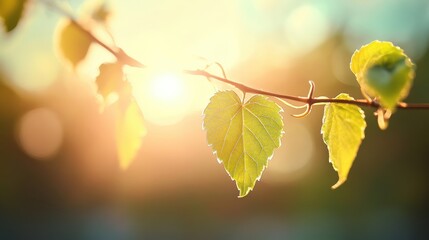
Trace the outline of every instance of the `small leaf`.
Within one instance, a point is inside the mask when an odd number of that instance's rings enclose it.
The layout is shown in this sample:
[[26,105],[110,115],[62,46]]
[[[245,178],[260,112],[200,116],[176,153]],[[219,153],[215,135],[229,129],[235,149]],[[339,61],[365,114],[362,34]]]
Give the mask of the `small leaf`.
[[0,16],[3,20],[3,22],[6,32],[9,32],[13,30],[18,24],[22,16],[23,11],[26,0],[1,0],[0,3]]
[[283,122],[280,113],[283,109],[274,102],[269,100],[264,96],[256,95],[243,104],[237,94],[233,91],[217,92],[211,99],[204,112],[204,128],[207,132],[207,139],[219,161],[223,163],[226,170],[233,180],[235,180],[240,193],[239,197],[244,197],[252,190],[257,180],[259,180],[264,169],[268,165],[268,160],[272,157],[274,149],[280,147],[280,141],[283,131]]
[[119,92],[124,85],[123,72],[122,67],[123,69],[123,65],[117,62],[113,63],[105,63],[101,65],[100,64],[99,70],[100,72],[96,79],[96,82],[99,95],[100,94],[106,99],[111,93],[115,92]]
[[[323,139],[328,148],[329,154],[329,162],[331,162],[334,168],[338,173],[339,181],[331,187],[334,189],[338,187],[346,181],[351,167],[356,156],[361,143],[365,136],[364,131],[366,127],[365,116],[361,108],[355,105],[348,104],[330,103],[325,106],[324,112],[323,123],[321,131],[323,135]],[[345,99],[352,100],[354,99],[347,94],[342,93],[334,99]]]
[[119,107],[117,116],[116,121],[116,133],[117,149],[119,161],[121,169],[127,169],[136,156],[142,142],[142,138],[146,135],[147,130],[144,124],[143,117],[140,109],[138,105],[135,100],[131,98],[130,100],[121,100],[117,106]]
[[65,58],[72,64],[74,68],[85,58],[88,52],[90,46],[92,42],[91,38],[86,34],[72,22],[68,21],[65,26],[61,29],[59,37],[59,47],[62,54],[64,58]]
[[363,92],[379,99],[380,103],[383,107],[393,111],[398,103],[407,96],[411,87],[415,73],[414,66],[410,59],[401,48],[395,46],[390,42],[373,41],[369,44],[364,46],[359,50],[355,51],[352,57],[350,66],[352,71],[355,75],[360,85]]

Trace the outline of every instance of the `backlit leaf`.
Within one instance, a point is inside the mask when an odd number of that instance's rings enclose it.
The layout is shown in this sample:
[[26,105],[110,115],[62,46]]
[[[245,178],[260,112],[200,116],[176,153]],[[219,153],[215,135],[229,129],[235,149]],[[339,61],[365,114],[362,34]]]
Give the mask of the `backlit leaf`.
[[382,106],[390,110],[394,110],[398,102],[407,97],[412,84],[415,73],[414,65],[402,49],[389,42],[374,41],[369,44],[364,46],[360,50],[356,50],[352,57],[350,66],[352,71],[355,75],[363,91],[364,92],[372,97],[376,97],[380,102]]
[[[140,109],[138,105],[135,100],[131,98],[130,100],[123,100],[118,103],[119,110],[117,115],[116,122],[116,131],[117,151],[121,169],[127,169],[128,167],[135,158],[140,147],[142,142],[142,138],[146,135],[147,130],[144,124],[143,117]],[[128,101],[125,104],[124,101]]]
[[105,99],[111,93],[120,91],[124,84],[123,75],[123,65],[117,62],[113,63],[107,63],[100,65],[99,70],[100,72],[96,79],[96,82],[99,95],[100,93]]
[[224,91],[214,94],[204,112],[204,128],[207,132],[207,139],[218,159],[224,166],[231,178],[236,181],[236,185],[240,192],[239,197],[244,197],[252,190],[257,180],[259,180],[263,171],[267,165],[269,159],[272,157],[274,149],[280,147],[280,141],[283,131],[283,122],[280,113],[283,110],[274,102],[261,95],[256,95],[251,98],[244,104],[234,91]]
[[26,0],[1,0],[0,3],[0,16],[3,20],[3,24],[5,28],[6,31],[9,32],[13,30],[18,24],[22,16],[22,14]]
[[[356,156],[361,143],[365,136],[364,131],[366,127],[365,116],[361,108],[355,105],[348,104],[330,103],[325,106],[324,112],[323,123],[321,131],[324,141],[327,146],[329,153],[329,162],[331,162],[334,168],[338,173],[339,180],[332,188],[334,189],[338,187],[346,181],[351,167]],[[338,99],[345,99],[352,100],[354,99],[347,94],[342,93],[335,98]]]
[[68,60],[72,64],[74,68],[86,57],[87,53],[92,42],[91,38],[86,34],[72,22],[68,21],[65,25],[60,31],[59,40],[59,48],[64,58]]

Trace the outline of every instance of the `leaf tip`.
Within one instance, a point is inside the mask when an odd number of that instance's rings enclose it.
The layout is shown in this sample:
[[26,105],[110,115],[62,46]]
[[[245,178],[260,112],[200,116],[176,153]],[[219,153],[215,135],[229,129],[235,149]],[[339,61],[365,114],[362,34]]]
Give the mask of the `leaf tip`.
[[238,198],[243,198],[247,196],[252,189],[253,188],[247,187],[247,189],[245,190],[239,189],[240,192]]
[[119,161],[120,165],[120,169],[123,171],[127,170],[129,168],[131,161],[124,161],[121,160]]
[[347,179],[348,178],[339,178],[337,182],[332,186],[331,187],[332,190],[335,190],[336,189],[344,183]]

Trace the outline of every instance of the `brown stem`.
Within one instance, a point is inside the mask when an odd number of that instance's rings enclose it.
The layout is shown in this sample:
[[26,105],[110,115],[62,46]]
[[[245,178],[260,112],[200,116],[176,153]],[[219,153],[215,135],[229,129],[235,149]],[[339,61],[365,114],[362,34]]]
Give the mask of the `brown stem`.
[[[227,79],[224,71],[220,64],[217,64],[221,67],[224,77],[214,75],[204,70],[184,70],[183,72],[186,74],[198,76],[202,76],[208,79],[215,79],[235,87],[246,93],[260,94],[294,101],[304,103],[308,105],[308,112],[312,105],[320,105],[330,103],[340,103],[351,104],[366,107],[380,108],[381,106],[378,102],[365,99],[357,99],[353,100],[337,99],[321,97],[313,97],[314,84],[313,84],[307,97],[287,95],[275,93],[253,88],[243,84]],[[41,2],[54,9],[66,17],[77,27],[84,33],[94,42],[99,45],[112,54],[121,62],[125,65],[142,68],[146,66],[142,63],[126,54],[122,49],[115,46],[114,48],[109,46],[95,36],[81,24],[68,12],[49,0],[40,0]],[[406,103],[402,102],[397,105],[397,109],[429,109],[429,103]]]
[[146,66],[135,59],[126,54],[123,50],[117,47],[112,47],[107,45],[88,30],[74,18],[74,16],[70,13],[56,4],[48,0],[39,0],[43,3],[52,8],[67,18],[72,23],[81,31],[95,43],[102,47],[116,57],[118,61],[124,64],[129,66],[142,68]]
[[[207,78],[215,79],[222,82],[227,83],[245,92],[249,93],[260,94],[294,101],[308,104],[313,105],[317,105],[329,103],[340,103],[351,104],[366,107],[380,108],[381,105],[375,101],[369,101],[366,99],[357,99],[353,100],[339,99],[317,97],[313,98],[312,96],[313,92],[310,93],[308,97],[295,96],[289,95],[280,94],[256,89],[234,81],[215,75],[214,75],[202,70],[184,70],[184,73],[192,75],[203,76]],[[397,109],[429,109],[429,103],[406,103],[402,102],[397,105]]]

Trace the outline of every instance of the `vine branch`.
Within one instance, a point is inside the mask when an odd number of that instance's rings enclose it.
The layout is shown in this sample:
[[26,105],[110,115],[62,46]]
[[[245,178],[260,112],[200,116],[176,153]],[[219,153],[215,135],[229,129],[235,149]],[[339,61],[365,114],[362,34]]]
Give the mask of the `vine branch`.
[[82,32],[91,39],[91,41],[97,44],[109,52],[114,56],[122,63],[129,66],[142,68],[146,66],[135,59],[131,57],[127,54],[121,48],[117,47],[112,47],[106,44],[93,34],[80,23],[77,20],[73,15],[63,8],[59,6],[53,2],[49,0],[38,0],[47,6],[53,9],[65,17],[73,24]]
[[[275,93],[254,88],[248,86],[210,73],[204,70],[184,70],[184,73],[191,75],[203,76],[207,78],[215,79],[222,82],[229,84],[239,89],[244,92],[256,94],[261,94],[265,95],[294,101],[299,102],[310,105],[310,106],[331,103],[340,103],[351,104],[365,107],[369,107],[378,108],[382,106],[376,101],[369,101],[365,99],[345,100],[347,99],[337,99],[322,97],[313,97],[314,91],[314,83],[312,84],[310,89],[309,96],[305,97],[288,95]],[[397,105],[397,108],[402,109],[429,109],[429,103],[406,103],[402,102]]]
[[[314,93],[314,82],[310,81],[310,89],[307,97],[282,94],[257,89],[235,81],[228,79],[223,68],[219,63],[215,63],[222,69],[223,77],[212,74],[205,70],[183,70],[183,73],[190,75],[201,76],[210,79],[214,79],[218,81],[226,83],[240,90],[244,93],[260,94],[264,95],[293,101],[303,103],[306,105],[306,110],[301,114],[293,116],[298,117],[302,117],[309,114],[313,105],[322,105],[330,103],[339,103],[350,104],[365,107],[370,107],[380,109],[381,105],[375,100],[361,99],[350,100],[329,98],[325,97],[313,97]],[[74,16],[67,11],[56,4],[48,0],[38,0],[41,2],[52,8],[65,17],[71,22],[94,42],[115,56],[119,62],[132,67],[144,68],[146,65],[128,55],[124,50],[116,46],[112,47],[103,42],[74,18]],[[401,102],[397,104],[397,109],[429,109],[429,103],[409,103]],[[300,108],[289,104],[288,105],[295,108]]]

